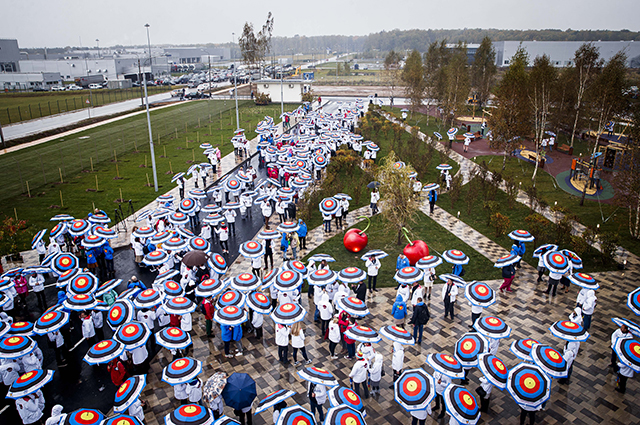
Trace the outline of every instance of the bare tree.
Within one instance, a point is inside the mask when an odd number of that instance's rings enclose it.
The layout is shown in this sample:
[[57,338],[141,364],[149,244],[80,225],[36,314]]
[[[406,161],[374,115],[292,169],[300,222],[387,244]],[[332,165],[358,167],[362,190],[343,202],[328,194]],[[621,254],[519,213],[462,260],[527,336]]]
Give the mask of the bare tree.
[[467,60],[467,50],[466,45],[462,42],[458,42],[451,54],[448,62],[445,68],[446,76],[445,96],[441,99],[441,105],[444,110],[450,126],[453,126],[456,118],[463,112],[467,103],[470,88],[469,71]]
[[[630,236],[640,240],[640,146],[636,143],[630,143],[627,150],[622,156],[619,168],[615,175],[615,183],[617,190],[616,203],[620,206],[628,210],[629,218],[628,224]],[[634,109],[630,138],[635,141],[640,140],[640,104],[636,104]]]
[[248,22],[244,23],[243,31],[241,36],[238,41],[242,56],[242,61],[251,68],[256,67],[260,70],[260,75],[262,75],[261,69],[266,56],[270,50],[271,39],[273,30],[274,19],[271,12],[269,12],[267,19],[261,30],[256,35],[254,32],[253,24]]
[[520,138],[526,136],[530,130],[530,105],[527,92],[528,78],[526,70],[528,63],[528,55],[521,45],[511,59],[510,65],[496,90],[497,105],[489,119],[489,125],[493,131],[490,140],[491,147],[504,150],[503,163],[502,169],[504,170],[508,153],[514,151],[514,146]]
[[394,91],[400,80],[400,64],[402,57],[392,49],[385,58],[384,65],[384,72],[385,78],[389,87],[389,95],[392,96],[394,95]]
[[[604,133],[607,123],[618,117],[625,111],[627,104],[625,93],[628,86],[626,78],[627,69],[626,65],[627,55],[623,52],[617,52],[605,65],[594,81],[592,89],[588,99],[591,112],[591,119],[596,125],[596,129],[595,140],[592,155],[596,153],[598,148],[600,136]],[[583,206],[586,193],[587,185],[585,185],[580,203]]]
[[570,142],[570,147],[573,147],[575,135],[579,121],[584,98],[588,91],[594,79],[602,66],[603,62],[599,57],[599,52],[597,47],[591,43],[584,43],[575,53],[574,59],[575,67],[574,69],[577,86],[577,90],[575,94],[575,117]]
[[490,38],[487,35],[482,41],[476,52],[473,63],[471,67],[471,82],[478,99],[481,108],[488,99],[494,84],[497,68],[495,61],[496,53]]
[[[540,143],[544,135],[549,121],[552,103],[552,91],[557,80],[557,71],[552,65],[550,59],[547,55],[535,57],[534,63],[529,75],[529,85],[528,96],[533,117],[535,152],[539,154]],[[539,161],[536,160],[534,172],[532,176],[533,187],[535,184]]]
[[420,53],[414,49],[408,57],[401,75],[401,77],[406,86],[405,89],[407,97],[410,99],[412,112],[416,112],[421,105],[424,98],[426,83],[424,77],[424,72],[422,64],[422,59]]

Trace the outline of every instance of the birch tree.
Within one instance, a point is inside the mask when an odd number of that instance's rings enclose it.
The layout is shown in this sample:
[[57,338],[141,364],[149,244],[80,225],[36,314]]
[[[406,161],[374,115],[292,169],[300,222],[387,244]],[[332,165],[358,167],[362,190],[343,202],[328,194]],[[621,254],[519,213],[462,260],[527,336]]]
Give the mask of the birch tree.
[[[534,133],[535,152],[539,154],[540,145],[543,138],[549,122],[552,103],[552,91],[556,84],[557,78],[557,71],[552,65],[550,59],[547,55],[535,57],[533,66],[530,71],[529,76],[529,80],[528,97],[533,118],[532,121]],[[534,171],[532,177],[532,183],[534,187],[537,173],[540,161],[536,161]]]

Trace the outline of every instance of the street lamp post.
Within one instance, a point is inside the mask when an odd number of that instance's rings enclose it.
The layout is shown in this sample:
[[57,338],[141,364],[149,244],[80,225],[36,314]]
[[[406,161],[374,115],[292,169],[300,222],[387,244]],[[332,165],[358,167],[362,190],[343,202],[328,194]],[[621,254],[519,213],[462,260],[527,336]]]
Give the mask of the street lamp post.
[[[237,68],[235,60],[235,54],[233,54],[234,72],[234,93],[235,101],[236,115],[237,129],[239,129],[240,128],[239,119],[238,104],[237,93]],[[232,33],[232,48],[231,46],[232,50],[235,43],[235,33]]]
[[101,55],[100,54],[99,39],[94,40],[96,41],[97,45],[98,54],[98,58],[100,58]]
[[[150,119],[149,104],[147,88],[146,79],[146,72],[143,72],[143,78],[144,90],[146,109],[146,114],[148,126],[149,138],[150,149],[150,153],[152,164],[152,168],[154,184],[154,189],[156,193],[158,190],[158,186],[156,164],[155,159],[154,148],[154,144],[152,134],[152,129]],[[144,24],[147,32],[149,51],[150,67],[151,69],[151,53],[149,31],[149,24]]]

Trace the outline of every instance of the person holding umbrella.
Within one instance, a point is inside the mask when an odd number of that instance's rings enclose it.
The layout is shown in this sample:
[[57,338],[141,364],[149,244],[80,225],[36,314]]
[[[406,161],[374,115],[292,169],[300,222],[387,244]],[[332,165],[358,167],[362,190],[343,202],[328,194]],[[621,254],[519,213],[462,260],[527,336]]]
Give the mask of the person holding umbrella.
[[379,212],[377,204],[380,198],[380,195],[377,188],[374,188],[370,196],[370,202],[371,214],[372,216],[378,213]]
[[20,398],[16,400],[16,408],[24,425],[41,423],[41,419],[43,415],[43,410],[45,405],[41,390]]
[[437,371],[433,375],[436,385],[435,384],[436,392],[436,405],[434,410],[437,411],[442,407],[442,411],[438,417],[438,419],[442,419],[444,417],[446,410],[443,394],[446,387],[452,382],[451,378]]
[[323,409],[323,406],[327,399],[327,395],[326,386],[314,383],[315,382],[308,381],[307,390],[307,395],[309,399],[311,413],[315,417],[317,410],[320,418],[320,422],[324,422],[325,417]]
[[442,298],[444,303],[445,313],[445,319],[448,313],[452,321],[454,317],[454,306],[458,292],[458,288],[451,279],[448,279],[445,285],[442,290]]
[[368,283],[368,288],[371,293],[378,292],[376,288],[377,280],[377,276],[382,263],[377,259],[375,255],[370,255],[364,265],[367,267]]
[[417,304],[414,306],[413,313],[412,317],[409,323],[413,325],[414,329],[413,336],[416,341],[419,346],[422,342],[423,330],[424,326],[427,324],[430,318],[430,314],[427,306],[423,303],[423,298],[419,297],[417,300]]
[[366,382],[369,367],[367,359],[365,359],[362,352],[359,352],[356,354],[357,360],[352,369],[349,375],[349,377],[352,383],[354,392],[359,396],[363,396],[360,390],[360,385],[362,384],[365,399],[369,398],[369,391]]
[[614,344],[618,338],[632,338],[632,334],[626,324],[622,324],[611,336],[611,347],[612,351],[611,360],[611,366],[616,373],[619,371],[618,360],[617,354],[614,349]]

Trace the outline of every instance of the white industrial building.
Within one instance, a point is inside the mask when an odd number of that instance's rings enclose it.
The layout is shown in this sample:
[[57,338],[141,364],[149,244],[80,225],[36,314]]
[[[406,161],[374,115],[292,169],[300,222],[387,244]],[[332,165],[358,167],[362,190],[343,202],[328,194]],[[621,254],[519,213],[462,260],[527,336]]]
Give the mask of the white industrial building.
[[302,94],[303,94],[311,90],[311,81],[299,79],[286,79],[282,80],[276,79],[262,79],[254,82],[259,93],[263,93],[269,95],[272,102],[281,102],[281,98],[286,102],[298,103],[302,101]]
[[[537,56],[541,56],[545,54],[550,58],[552,64],[557,67],[565,67],[572,66],[576,50],[587,42],[581,41],[499,41],[493,43],[496,51],[496,66],[503,67],[509,66],[511,58],[516,52],[520,45],[527,51],[531,64]],[[598,48],[601,58],[607,61],[620,51],[624,51],[628,57],[627,66],[634,68],[640,68],[640,42],[628,41],[593,41],[593,45]]]
[[4,72],[0,74],[0,90],[26,90],[40,88],[50,90],[52,86],[61,84],[62,78],[59,72],[35,72],[31,73],[17,72]]

